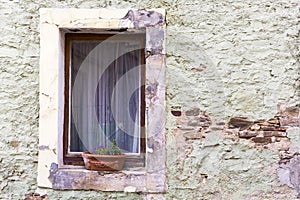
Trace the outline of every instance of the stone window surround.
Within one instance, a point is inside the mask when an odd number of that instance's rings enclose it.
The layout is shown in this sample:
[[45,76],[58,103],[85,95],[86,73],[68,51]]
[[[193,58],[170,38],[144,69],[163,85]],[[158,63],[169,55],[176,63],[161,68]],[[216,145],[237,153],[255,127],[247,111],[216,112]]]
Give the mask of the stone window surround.
[[[75,189],[91,190],[114,191],[160,193],[166,192],[167,188],[166,177],[165,140],[165,46],[165,11],[161,9],[141,10],[113,9],[57,9],[48,8],[40,10],[40,103],[39,136],[38,180],[38,186],[63,190],[67,189],[77,190]],[[146,33],[146,94],[146,128],[146,168],[109,173],[85,170],[83,167],[64,165],[62,158],[63,133],[64,71],[64,33],[73,30],[84,32],[102,32],[122,29],[127,29],[132,31],[144,29]]]

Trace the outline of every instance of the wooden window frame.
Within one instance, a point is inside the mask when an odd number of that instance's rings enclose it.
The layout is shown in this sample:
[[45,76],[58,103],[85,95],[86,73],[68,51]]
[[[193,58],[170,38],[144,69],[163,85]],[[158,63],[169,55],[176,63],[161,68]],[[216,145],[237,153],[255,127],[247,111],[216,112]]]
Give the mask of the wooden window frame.
[[146,77],[145,72],[145,33],[82,33],[65,33],[65,44],[64,77],[65,86],[64,91],[64,105],[63,140],[63,163],[66,165],[84,165],[83,160],[81,154],[68,154],[69,132],[69,112],[70,100],[69,102],[70,94],[70,87],[69,83],[70,79],[70,72],[71,64],[70,66],[71,56],[71,42],[74,41],[82,40],[86,41],[91,40],[95,41],[114,40],[114,41],[119,40],[129,41],[132,40],[136,41],[139,40],[142,45],[141,54],[141,61],[140,65],[142,66],[141,75],[140,73],[142,83],[141,86],[141,97],[140,114],[141,118],[140,123],[140,150],[139,155],[127,155],[125,163],[125,168],[136,167],[144,167],[145,165],[146,142],[145,123],[145,112],[146,108],[145,99],[145,81]]

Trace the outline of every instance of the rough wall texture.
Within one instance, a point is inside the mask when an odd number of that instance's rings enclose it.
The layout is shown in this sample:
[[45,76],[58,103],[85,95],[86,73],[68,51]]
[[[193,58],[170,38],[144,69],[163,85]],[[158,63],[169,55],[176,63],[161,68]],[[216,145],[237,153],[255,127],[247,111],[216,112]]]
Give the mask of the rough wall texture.
[[[0,161],[0,199],[21,199],[31,192],[47,193],[49,199],[151,199],[143,194],[109,193],[90,191],[59,191],[38,189],[36,185],[36,177],[38,134],[38,108],[39,12],[39,8],[50,7],[97,8],[101,7],[116,8],[165,8],[167,12],[167,33],[166,37],[167,59],[167,142],[168,192],[163,196],[168,199],[292,199],[299,194],[299,145],[300,138],[299,123],[299,111],[289,116],[297,118],[295,124],[291,122],[284,125],[286,136],[263,135],[261,127],[249,138],[241,137],[243,126],[229,127],[231,117],[246,117],[249,122],[272,119],[287,108],[299,105],[299,60],[300,53],[299,2],[295,0],[261,1],[178,1],[107,1],[78,0],[74,1],[2,1],[0,7],[1,24],[0,55],[1,99],[0,118],[1,122]],[[181,116],[171,115],[172,105],[178,108]],[[263,141],[259,146],[252,140]],[[275,139],[286,140],[284,144]]]

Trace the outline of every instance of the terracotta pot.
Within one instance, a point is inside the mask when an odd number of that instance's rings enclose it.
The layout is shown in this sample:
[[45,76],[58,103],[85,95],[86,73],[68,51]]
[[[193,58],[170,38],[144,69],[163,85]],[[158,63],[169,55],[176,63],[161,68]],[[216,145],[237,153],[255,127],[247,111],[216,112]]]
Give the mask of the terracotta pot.
[[123,169],[124,164],[126,155],[122,154],[123,155],[102,155],[92,154],[87,152],[83,152],[82,155],[85,164],[85,168],[89,170],[106,171],[118,171]]

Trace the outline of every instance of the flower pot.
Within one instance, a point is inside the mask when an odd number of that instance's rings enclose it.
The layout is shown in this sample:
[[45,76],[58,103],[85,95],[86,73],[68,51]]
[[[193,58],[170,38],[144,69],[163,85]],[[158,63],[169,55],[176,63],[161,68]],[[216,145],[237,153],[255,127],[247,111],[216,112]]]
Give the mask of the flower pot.
[[123,169],[124,164],[126,155],[122,154],[123,155],[102,155],[92,154],[87,152],[83,152],[82,155],[85,164],[85,168],[89,170],[106,171],[118,171]]

